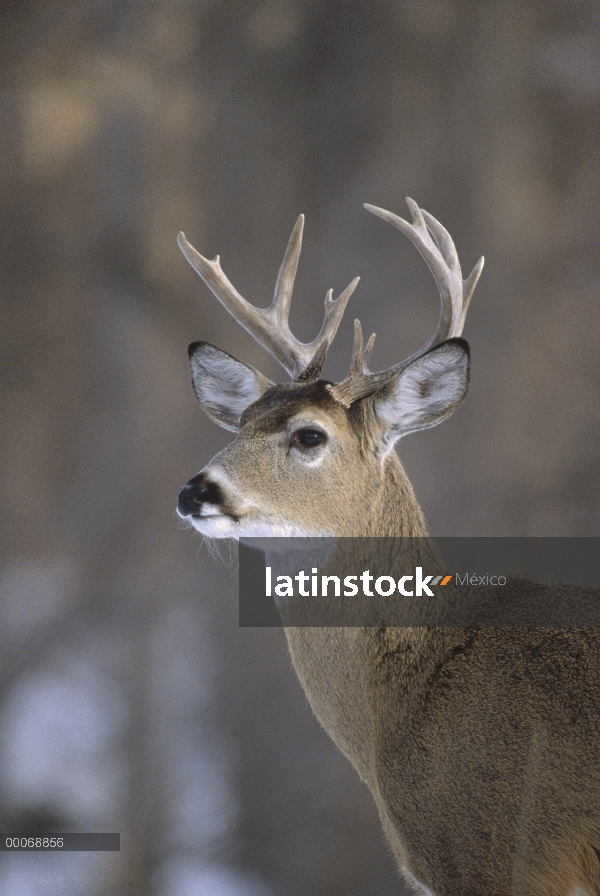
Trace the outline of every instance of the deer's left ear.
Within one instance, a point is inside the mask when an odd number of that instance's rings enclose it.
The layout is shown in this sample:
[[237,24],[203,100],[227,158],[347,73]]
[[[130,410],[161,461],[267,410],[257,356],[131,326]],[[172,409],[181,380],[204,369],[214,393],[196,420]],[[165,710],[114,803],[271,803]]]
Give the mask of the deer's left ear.
[[404,368],[387,394],[373,399],[375,412],[386,429],[386,442],[393,442],[409,433],[434,426],[441,422],[456,409],[466,394],[469,378],[469,344],[461,338],[453,338],[436,347]]
[[241,415],[247,407],[259,399],[273,384],[255,369],[237,360],[225,352],[207,343],[195,342],[188,347],[193,386],[196,396],[209,417],[221,426],[236,433],[239,429]]

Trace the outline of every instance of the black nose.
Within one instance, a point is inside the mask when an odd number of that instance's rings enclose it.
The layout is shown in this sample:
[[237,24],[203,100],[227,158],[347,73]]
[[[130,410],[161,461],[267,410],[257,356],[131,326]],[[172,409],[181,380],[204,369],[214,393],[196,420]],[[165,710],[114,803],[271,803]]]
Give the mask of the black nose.
[[199,473],[186,484],[179,493],[177,509],[182,516],[200,516],[202,505],[206,503],[217,505],[222,503],[223,495],[219,486],[215,483],[210,481],[204,473]]

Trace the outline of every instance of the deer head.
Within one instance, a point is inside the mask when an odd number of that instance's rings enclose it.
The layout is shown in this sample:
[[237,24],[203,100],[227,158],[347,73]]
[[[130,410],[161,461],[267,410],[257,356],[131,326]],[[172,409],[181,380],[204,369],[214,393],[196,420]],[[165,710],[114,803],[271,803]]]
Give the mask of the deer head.
[[237,434],[234,441],[181,489],[177,513],[210,538],[283,535],[425,535],[423,517],[393,447],[403,435],[437,425],[454,411],[467,392],[469,368],[469,345],[460,337],[469,303],[484,263],[482,257],[464,282],[454,242],[438,221],[407,198],[413,220],[411,224],[392,213],[366,204],[366,208],[405,233],[419,250],[432,271],[440,292],[441,310],[438,327],[427,343],[410,357],[382,372],[369,370],[375,335],[364,345],[360,322],[355,320],[354,347],[348,377],[335,384],[319,377],[348,300],[359,282],[357,277],[335,301],[331,290],[326,294],[324,323],[315,341],[303,345],[290,332],[288,316],[301,245],[304,217],[300,216],[293,230],[276,283],[273,302],[267,309],[255,308],[236,291],[221,269],[219,255],[211,262],[201,256],[180,232],[178,242],[185,256],[219,300],[243,327],[281,363],[292,379],[285,384],[274,384],[253,368],[208,343],[194,342],[189,347],[193,387],[202,407],[215,422]]

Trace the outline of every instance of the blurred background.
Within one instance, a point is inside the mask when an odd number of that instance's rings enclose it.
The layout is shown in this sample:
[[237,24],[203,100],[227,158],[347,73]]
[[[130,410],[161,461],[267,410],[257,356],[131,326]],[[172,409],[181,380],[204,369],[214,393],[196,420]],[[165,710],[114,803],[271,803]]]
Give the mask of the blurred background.
[[466,274],[482,253],[487,261],[464,332],[473,349],[469,397],[449,422],[400,443],[401,456],[435,535],[599,535],[599,457],[600,9],[594,0],[479,0],[144,0],[6,0],[0,8],[0,163],[2,531],[0,591],[0,828],[5,831],[121,831],[121,853],[0,855],[0,896],[348,896],[405,894],[383,840],[370,795],[315,721],[292,671],[282,630],[238,628],[236,559],[225,546],[217,559],[174,515],[178,489],[230,439],[198,409],[190,386],[186,347],[195,338],[212,342],[277,379],[283,372],[222,309],[176,248],[178,229],[209,259],[220,252],[224,270],[244,297],[268,305],[289,234],[300,211],[308,217],[291,318],[295,334],[308,342],[320,328],[324,294],[362,276],[324,373],[343,378],[350,358],[352,318],[378,333],[373,368],[390,366],[426,341],[438,318],[437,290],[421,257],[404,237],[362,209],[365,201],[407,216],[404,196],[412,196],[451,230]]

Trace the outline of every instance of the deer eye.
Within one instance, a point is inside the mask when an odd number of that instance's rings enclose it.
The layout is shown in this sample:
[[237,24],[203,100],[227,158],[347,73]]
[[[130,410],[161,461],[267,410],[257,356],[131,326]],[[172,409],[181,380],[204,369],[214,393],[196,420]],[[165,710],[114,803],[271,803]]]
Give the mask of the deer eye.
[[326,437],[323,432],[315,429],[307,428],[303,428],[294,433],[291,440],[291,444],[295,446],[302,451],[306,451],[319,446],[326,441]]

